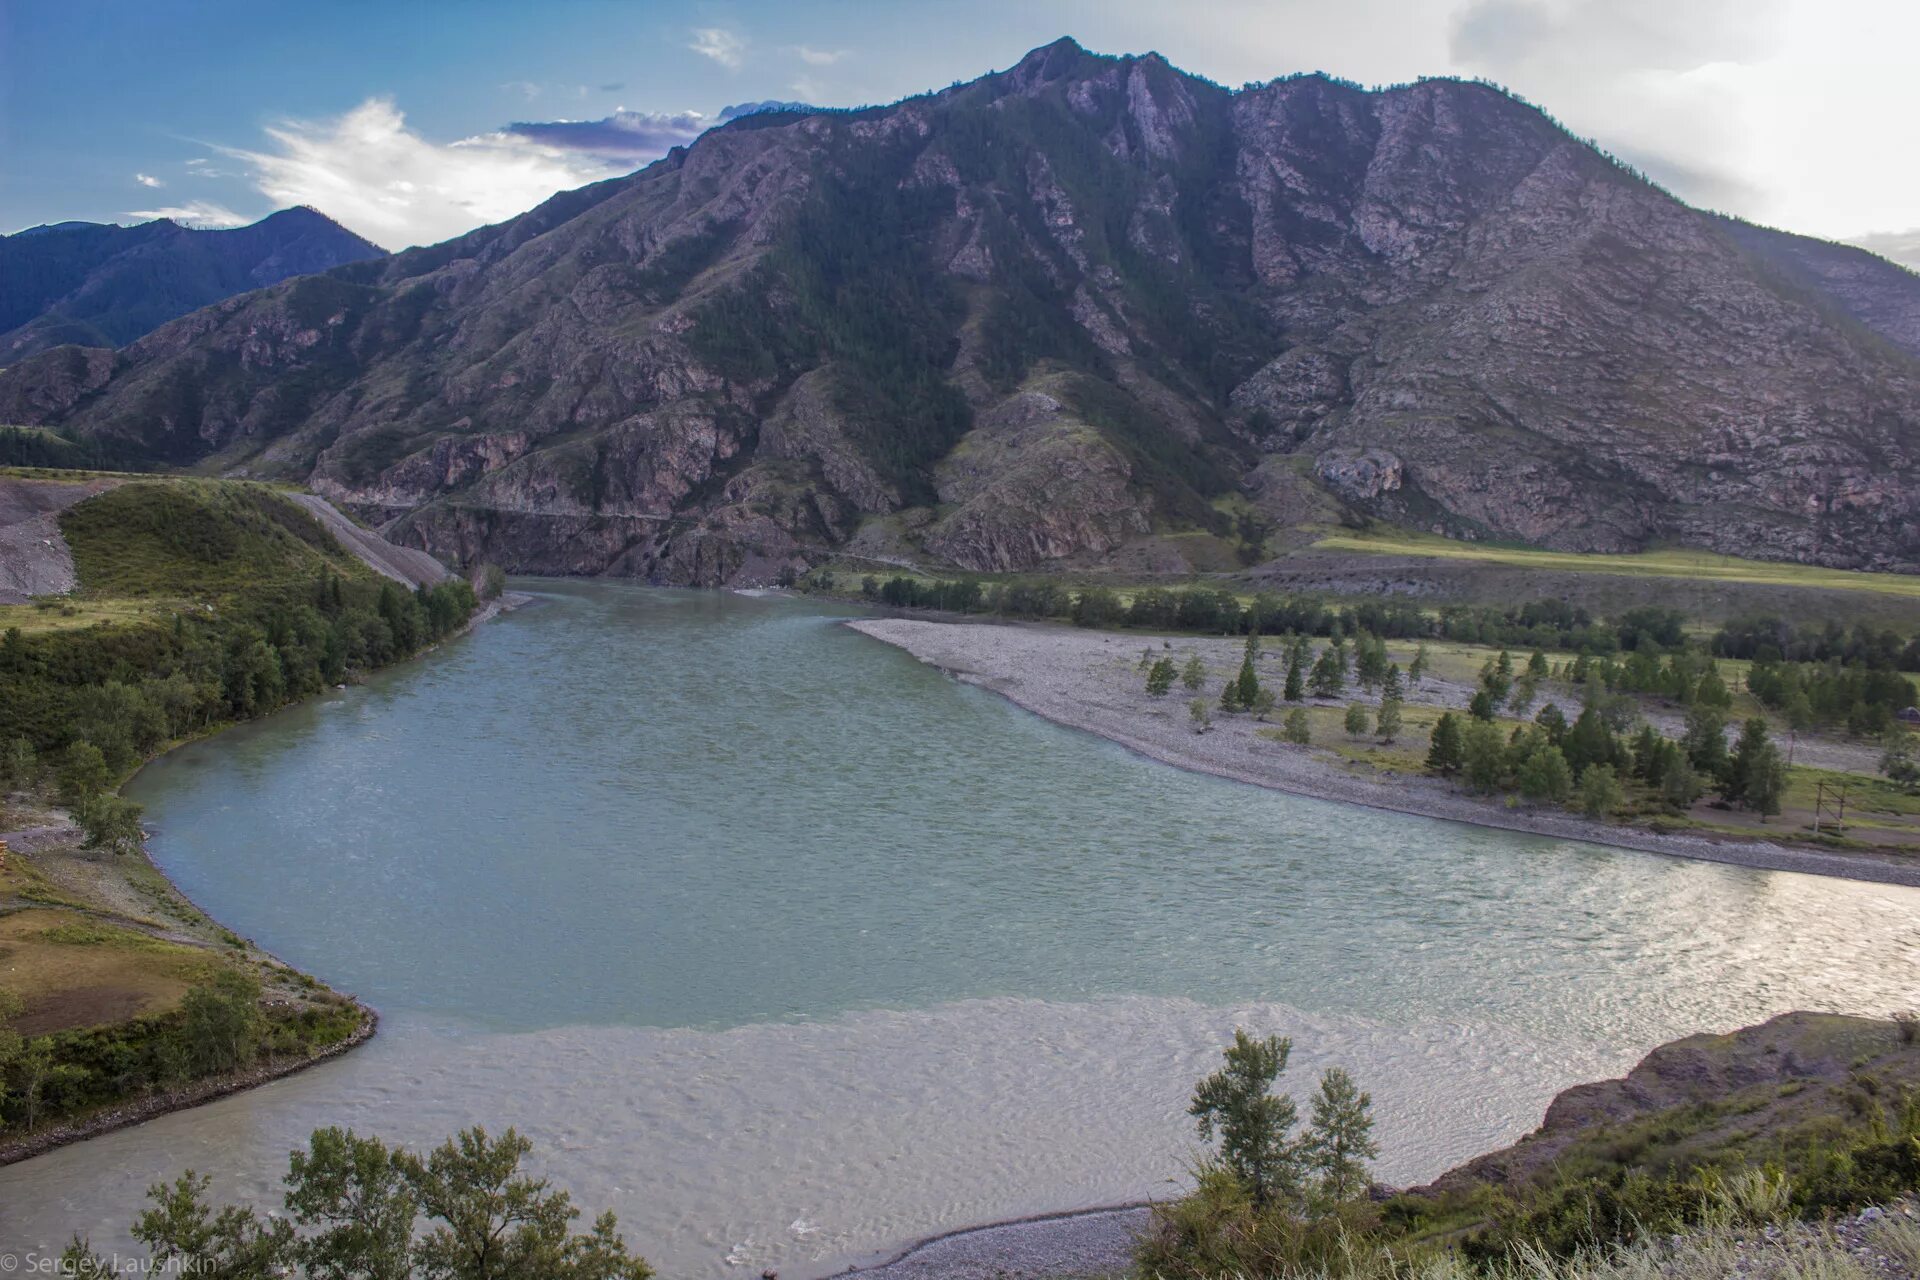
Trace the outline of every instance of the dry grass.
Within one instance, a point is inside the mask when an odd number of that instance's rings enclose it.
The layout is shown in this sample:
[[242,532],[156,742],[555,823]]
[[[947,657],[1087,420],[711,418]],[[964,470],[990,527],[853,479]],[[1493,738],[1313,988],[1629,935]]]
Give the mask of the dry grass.
[[203,949],[168,942],[73,911],[36,907],[0,916],[0,984],[27,997],[26,1011],[14,1028],[29,1035],[116,1022],[172,1008],[193,984],[206,979],[213,962]]
[[1412,533],[1372,534],[1332,533],[1315,541],[1315,549],[1460,560],[1543,570],[1858,591],[1920,600],[1920,577],[1844,570],[1796,564],[1748,560],[1693,550],[1667,550],[1639,553],[1605,554],[1560,552],[1462,542]]

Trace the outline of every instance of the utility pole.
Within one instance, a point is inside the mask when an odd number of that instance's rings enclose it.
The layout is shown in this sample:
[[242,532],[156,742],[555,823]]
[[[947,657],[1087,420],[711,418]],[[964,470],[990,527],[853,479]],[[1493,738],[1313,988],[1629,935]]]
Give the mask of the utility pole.
[[1823,780],[1816,782],[1816,801],[1814,813],[1813,832],[1818,835],[1821,831],[1823,817],[1831,807],[1833,814],[1832,834],[1843,834],[1846,804],[1851,783],[1829,783]]

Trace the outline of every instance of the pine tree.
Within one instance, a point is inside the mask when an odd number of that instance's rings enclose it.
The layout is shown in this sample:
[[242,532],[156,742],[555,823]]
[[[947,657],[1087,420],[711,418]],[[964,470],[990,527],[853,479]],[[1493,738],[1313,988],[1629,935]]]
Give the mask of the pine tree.
[[1184,688],[1191,692],[1198,692],[1203,689],[1206,681],[1206,667],[1198,652],[1190,654],[1183,668],[1181,677]]
[[1344,720],[1345,729],[1349,736],[1357,739],[1365,736],[1368,730],[1369,716],[1366,706],[1360,703],[1352,703],[1347,708]]
[[1383,699],[1379,706],[1375,729],[1377,735],[1383,743],[1392,744],[1403,726],[1402,703],[1397,697]]
[[1423,642],[1417,648],[1408,668],[1408,677],[1412,684],[1417,687],[1419,683],[1424,677],[1428,664],[1428,651]]
[[1396,663],[1389,665],[1382,683],[1382,701],[1404,701],[1405,685],[1400,666]]
[[1284,699],[1289,702],[1301,702],[1304,697],[1303,659],[1299,649],[1290,649],[1283,694]]
[[1296,707],[1290,711],[1284,723],[1282,732],[1285,740],[1291,744],[1303,746],[1310,745],[1311,735],[1309,719],[1304,708]]
[[1314,696],[1322,698],[1336,698],[1344,691],[1345,683],[1344,664],[1344,652],[1337,642],[1323,651],[1313,665],[1310,682]]
[[1456,774],[1464,764],[1462,732],[1458,718],[1451,712],[1441,714],[1431,734],[1430,747],[1424,764],[1429,771],[1445,775]]
[[1320,1193],[1335,1205],[1357,1197],[1366,1188],[1367,1162],[1379,1156],[1379,1146],[1372,1136],[1371,1096],[1361,1090],[1343,1069],[1334,1066],[1324,1073],[1312,1104],[1312,1117],[1302,1147],[1306,1167],[1318,1176]]
[[[1255,666],[1255,655],[1257,651],[1251,643],[1244,657],[1236,680],[1237,690],[1237,700],[1242,708],[1251,708],[1255,703],[1260,692],[1260,685]],[[1250,641],[1255,641],[1258,637],[1250,637]]]
[[1146,690],[1149,695],[1157,697],[1165,695],[1171,688],[1176,677],[1175,667],[1169,658],[1162,656],[1153,665],[1148,674],[1146,681]]
[[1300,1153],[1290,1134],[1298,1116],[1294,1102],[1286,1095],[1273,1093],[1273,1086],[1285,1069],[1291,1049],[1291,1040],[1273,1037],[1256,1040],[1236,1028],[1234,1043],[1224,1051],[1225,1065],[1198,1083],[1189,1108],[1203,1141],[1220,1140],[1220,1165],[1240,1182],[1258,1206],[1297,1197],[1301,1183]]

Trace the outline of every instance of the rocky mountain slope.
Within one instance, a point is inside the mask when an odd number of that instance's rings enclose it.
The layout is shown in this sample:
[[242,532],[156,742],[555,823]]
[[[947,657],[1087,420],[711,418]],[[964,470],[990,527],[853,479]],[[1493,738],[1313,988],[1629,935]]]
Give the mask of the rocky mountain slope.
[[0,365],[65,343],[118,347],[181,315],[235,294],[385,253],[312,209],[292,207],[249,226],[224,230],[194,230],[164,219],[131,227],[75,222],[32,228],[0,240]]
[[72,347],[46,352],[0,375],[0,419],[137,444],[169,462],[296,480],[379,521],[395,539],[456,559],[483,555],[516,570],[624,574],[683,584],[762,580],[838,551],[978,569],[1111,566],[1146,572],[1258,560],[1297,525],[1377,517],[1445,533],[1574,549],[1626,549],[1662,541],[1861,568],[1920,568],[1920,278],[1860,254],[1727,222],[1684,206],[1514,99],[1484,85],[1436,80],[1376,91],[1309,75],[1228,91],[1148,57],[1102,58],[1061,40],[996,75],[880,109],[750,115],[633,175],[560,195],[520,218],[451,241],[237,296],[167,325],[119,352]]

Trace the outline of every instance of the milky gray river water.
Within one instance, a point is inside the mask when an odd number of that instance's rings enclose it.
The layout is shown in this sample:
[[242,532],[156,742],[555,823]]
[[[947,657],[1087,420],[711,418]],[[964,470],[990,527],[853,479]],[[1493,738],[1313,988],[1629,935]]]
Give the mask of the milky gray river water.
[[0,1243],[51,1246],[77,1230],[112,1244],[153,1180],[189,1165],[213,1174],[222,1196],[266,1198],[306,1131],[335,1122],[422,1144],[470,1123],[518,1126],[536,1140],[541,1165],[588,1207],[617,1209],[628,1237],[671,1275],[821,1274],[925,1234],[996,1218],[1168,1193],[1193,1149],[1184,1096],[1236,1024],[1295,1038],[1297,1088],[1330,1061],[1348,1065],[1376,1095],[1389,1180],[1417,1179],[1529,1129],[1559,1087],[1623,1070],[1653,1043],[1805,1006],[1878,1013],[1911,1003],[1920,962],[1920,891],[1672,860],[1327,804],[1177,771],[1039,720],[844,628],[816,601],[536,581],[537,602],[376,681],[172,753],[137,779],[162,867],[217,919],[382,1009],[383,1033],[359,1053],[251,1093],[0,1170]]

